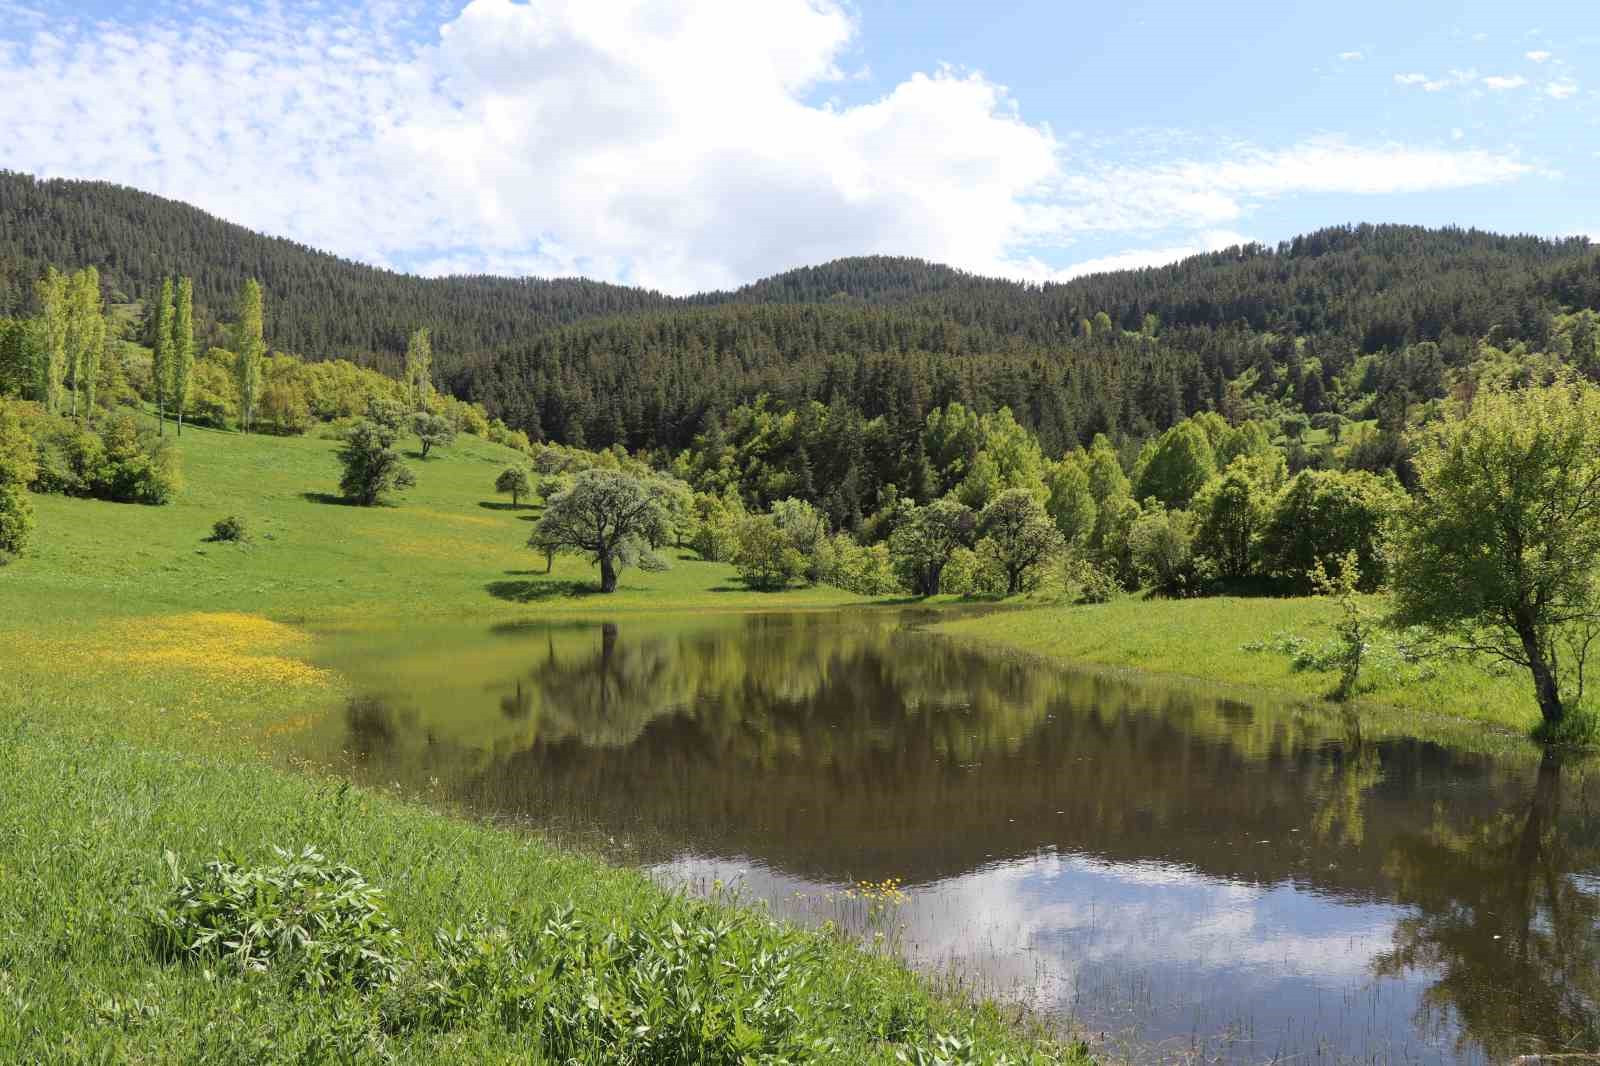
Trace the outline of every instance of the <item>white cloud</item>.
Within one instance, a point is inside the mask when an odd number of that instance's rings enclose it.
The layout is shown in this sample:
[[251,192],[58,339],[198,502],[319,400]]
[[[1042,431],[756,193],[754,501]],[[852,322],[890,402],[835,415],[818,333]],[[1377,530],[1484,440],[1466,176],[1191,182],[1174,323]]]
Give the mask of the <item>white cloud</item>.
[[1543,63],[1552,57],[1552,52],[1541,50],[1532,50],[1524,53],[1524,58],[1535,63]]
[[1359,61],[1364,59],[1364,53],[1360,51],[1346,51],[1339,53],[1338,58],[1342,61],[1348,62],[1355,61]]
[[1492,91],[1504,91],[1520,88],[1528,84],[1527,79],[1519,74],[1510,76],[1487,76],[1482,79],[1484,85]]
[[1463,130],[1460,127],[1452,128],[1450,136],[1453,141],[1459,141],[1463,139],[1465,135]]
[[236,16],[178,11],[128,24],[55,19],[0,55],[0,117],[6,165],[31,172],[116,180],[194,203],[226,218],[370,262],[435,272],[577,273],[680,291],[737,284],[791,266],[873,251],[917,255],[988,273],[1040,277],[1081,234],[1123,233],[1158,246],[1100,258],[1148,261],[1210,247],[1208,232],[1230,228],[1261,201],[1306,192],[1380,194],[1511,181],[1529,170],[1511,156],[1314,139],[1276,149],[1236,143],[1194,159],[1167,145],[1150,166],[1115,165],[1025,118],[1007,88],[980,74],[947,69],[910,77],[863,104],[816,103],[813,93],[846,77],[860,26],[835,0],[547,0],[538,4],[474,0],[440,27],[425,0],[394,0],[331,12],[268,5]]
[[1414,73],[1394,74],[1394,81],[1398,84],[1407,86],[1424,84],[1428,82],[1428,78],[1426,74],[1412,72]]
[[1545,94],[1555,99],[1566,99],[1578,93],[1578,85],[1571,81],[1560,81],[1547,84],[1544,89]]

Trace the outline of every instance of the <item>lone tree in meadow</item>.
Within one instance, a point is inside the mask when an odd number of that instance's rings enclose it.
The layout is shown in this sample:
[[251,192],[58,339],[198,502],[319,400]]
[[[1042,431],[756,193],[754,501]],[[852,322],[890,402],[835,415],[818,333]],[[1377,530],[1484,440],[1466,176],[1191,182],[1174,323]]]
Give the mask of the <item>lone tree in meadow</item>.
[[511,495],[513,508],[519,507],[521,496],[531,495],[532,487],[527,471],[520,467],[508,467],[496,478],[495,489],[497,493]]
[[358,505],[371,506],[378,504],[390,493],[415,485],[415,478],[398,451],[394,450],[395,434],[390,428],[368,420],[362,420],[350,429],[338,454],[344,469],[339,486],[345,498]]
[[420,411],[412,417],[412,430],[419,439],[421,459],[426,460],[431,449],[437,447],[446,447],[453,442],[456,436],[455,425],[445,416]]
[[601,572],[601,592],[615,592],[619,570],[628,565],[660,566],[652,550],[655,545],[663,543],[669,532],[669,517],[659,488],[643,479],[614,470],[590,469],[578,474],[569,487],[550,497],[528,544],[543,552],[570,548],[589,553]]
[[1574,379],[1547,388],[1479,393],[1466,416],[1444,423],[1425,438],[1415,460],[1420,488],[1398,522],[1390,557],[1395,624],[1424,627],[1456,646],[1529,671],[1547,735],[1554,738],[1583,697],[1586,660],[1600,628],[1600,390]]

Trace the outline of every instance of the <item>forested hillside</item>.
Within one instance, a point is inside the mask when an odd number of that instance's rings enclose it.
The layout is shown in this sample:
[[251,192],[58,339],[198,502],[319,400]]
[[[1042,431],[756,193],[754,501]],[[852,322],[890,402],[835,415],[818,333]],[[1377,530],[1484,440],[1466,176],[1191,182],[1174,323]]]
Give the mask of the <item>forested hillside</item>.
[[1198,411],[1215,410],[1230,419],[1335,414],[1356,422],[1443,396],[1450,379],[1486,353],[1555,352],[1581,367],[1591,360],[1589,328],[1555,329],[1559,314],[1600,305],[1600,257],[1587,242],[1398,226],[1337,226],[1270,247],[1252,245],[1195,257],[1167,267],[1090,276],[1059,285],[1023,285],[907,258],[861,257],[795,270],[734,291],[681,298],[578,279],[418,278],[364,266],[235,226],[180,203],[103,182],[48,181],[0,172],[0,318],[33,313],[34,282],[46,266],[99,268],[109,302],[148,305],[166,275],[192,275],[199,342],[226,348],[234,294],[252,276],[266,288],[266,342],[310,361],[344,358],[394,371],[414,329],[429,327],[443,385],[536,439],[635,449],[678,449],[764,393],[778,409],[796,410],[811,402],[887,423],[880,433],[897,449],[881,476],[902,481],[916,464],[915,443],[928,412],[956,400],[983,412],[1009,407],[1052,455],[1104,433],[1118,441],[1137,442]]
[[73,269],[95,265],[113,302],[153,302],[163,279],[180,273],[194,278],[197,319],[205,341],[224,343],[214,324],[232,314],[232,302],[245,278],[259,279],[269,294],[268,337],[274,348],[315,358],[350,358],[386,366],[396,362],[414,328],[430,326],[445,370],[457,365],[463,356],[512,344],[542,328],[597,314],[618,314],[666,305],[661,294],[580,279],[472,277],[425,279],[353,263],[288,240],[263,236],[179,202],[104,182],[50,180],[0,170],[0,317],[19,316],[32,310],[34,282],[49,265]]

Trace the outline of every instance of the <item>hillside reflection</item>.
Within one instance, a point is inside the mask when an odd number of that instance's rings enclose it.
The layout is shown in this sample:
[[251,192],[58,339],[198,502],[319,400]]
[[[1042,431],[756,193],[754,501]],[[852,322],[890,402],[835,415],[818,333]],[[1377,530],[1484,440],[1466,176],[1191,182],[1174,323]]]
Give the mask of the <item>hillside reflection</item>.
[[[980,931],[993,901],[952,913],[952,898],[1006,881],[1040,897],[1021,921],[1032,937],[1015,950],[1036,951],[1046,933],[1065,944],[1074,919],[1059,914],[1052,933],[1033,922],[1089,886],[1108,898],[1103,922],[1162,898],[1118,871],[1159,868],[1174,885],[1242,887],[1258,907],[1279,900],[1285,916],[1254,936],[1266,948],[1353,929],[1340,987],[1397,987],[1385,1002],[1406,1054],[1501,1055],[1533,1047],[1595,1047],[1600,864],[1593,773],[1529,755],[1492,758],[1413,739],[1367,738],[1352,719],[1325,712],[1254,706],[1176,687],[1153,688],[991,655],[919,633],[896,614],[749,616],[711,621],[515,627],[424,636],[397,654],[392,637],[345,641],[337,666],[357,681],[359,693],[311,744],[322,757],[342,750],[354,775],[380,782],[432,783],[452,805],[539,825],[582,824],[633,843],[632,860],[690,870],[736,861],[757,872],[773,896],[860,879],[900,878],[918,888],[906,923],[926,943],[945,942],[952,921]],[[1240,971],[1237,993],[1276,1000],[1238,1010],[1303,1010],[1333,987],[1298,965],[1290,976]],[[1060,967],[1074,969],[1079,1011],[1088,949],[1061,947]],[[1184,957],[1197,982],[1215,982],[1227,967]],[[1144,1027],[1158,1036],[1182,1025],[1153,1018]]]

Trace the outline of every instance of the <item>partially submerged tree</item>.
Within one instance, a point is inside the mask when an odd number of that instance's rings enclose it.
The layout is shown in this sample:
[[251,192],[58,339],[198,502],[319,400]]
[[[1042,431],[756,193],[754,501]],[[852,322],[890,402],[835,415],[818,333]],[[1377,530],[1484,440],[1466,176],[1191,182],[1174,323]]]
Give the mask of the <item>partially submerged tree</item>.
[[511,495],[513,508],[518,507],[522,496],[532,495],[532,486],[527,471],[520,467],[507,467],[497,478],[495,484],[495,492]]
[[1547,388],[1480,393],[1466,416],[1444,423],[1425,438],[1416,459],[1419,490],[1399,520],[1390,553],[1395,624],[1424,627],[1455,645],[1529,671],[1547,735],[1556,735],[1584,695],[1584,666],[1600,625],[1600,389],[1568,379]]
[[344,497],[359,505],[370,506],[380,503],[390,493],[415,485],[415,478],[398,451],[394,450],[395,434],[390,428],[364,419],[350,429],[338,454],[344,470],[339,484]]
[[550,497],[529,544],[541,550],[570,548],[589,553],[601,571],[601,592],[615,592],[619,569],[630,564],[660,565],[651,549],[668,535],[668,517],[658,488],[647,480],[617,471],[597,468],[579,472],[570,486]]

